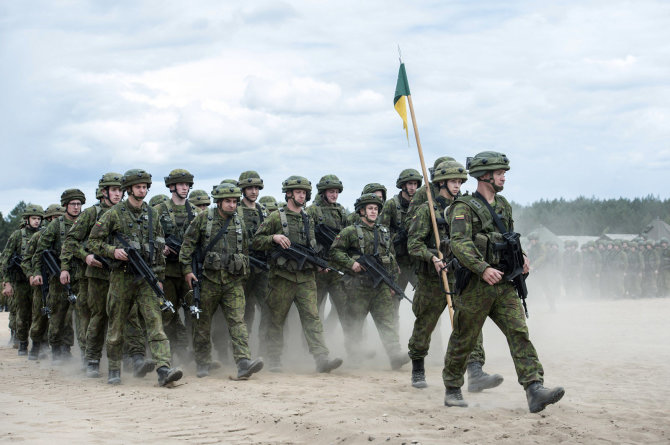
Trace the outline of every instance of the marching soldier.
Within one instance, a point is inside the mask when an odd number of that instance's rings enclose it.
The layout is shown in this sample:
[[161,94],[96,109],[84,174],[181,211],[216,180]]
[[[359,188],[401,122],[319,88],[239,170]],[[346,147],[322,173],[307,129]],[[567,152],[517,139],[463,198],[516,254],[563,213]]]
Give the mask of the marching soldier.
[[189,202],[196,206],[196,207],[202,211],[206,210],[211,204],[210,198],[206,191],[198,189],[192,191],[189,195]]
[[[387,190],[385,186],[379,183],[370,183],[365,185],[361,193],[361,195],[369,193],[373,193],[377,195],[381,199],[385,202],[387,198]],[[351,212],[347,217],[347,225],[352,225],[355,223],[360,221],[360,215],[356,212]],[[382,217],[382,215],[379,216]]]

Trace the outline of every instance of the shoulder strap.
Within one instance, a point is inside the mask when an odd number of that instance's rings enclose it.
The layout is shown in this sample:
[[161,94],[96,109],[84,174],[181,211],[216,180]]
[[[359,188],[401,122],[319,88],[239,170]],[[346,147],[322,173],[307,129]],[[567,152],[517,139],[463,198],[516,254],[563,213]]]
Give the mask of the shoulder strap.
[[302,208],[300,213],[302,218],[305,233],[306,241],[307,241],[306,245],[311,246],[311,242],[309,234],[310,224],[309,216]]
[[154,241],[153,218],[153,208],[147,204],[148,218],[148,230],[149,252],[149,259],[151,265],[154,260]]
[[188,197],[185,201],[185,205],[187,213],[187,218],[189,223],[191,223],[194,218],[194,216],[193,212],[191,208],[191,205],[188,199]]
[[356,229],[360,252],[363,254],[365,253],[364,244],[364,235],[362,231],[362,229],[359,223],[355,223],[354,225],[355,229]]
[[236,249],[237,253],[242,253],[242,245],[243,239],[242,228],[241,223],[239,218],[236,213],[234,217],[236,236]]
[[475,199],[473,195],[465,195],[456,199],[453,203],[460,202],[465,204],[473,211],[477,214],[482,223],[482,227],[486,228],[493,225],[492,217],[486,209],[479,200]]
[[379,248],[378,250],[379,244],[379,227],[376,223],[373,227],[373,256],[378,257],[379,253]]
[[259,217],[259,221],[261,225],[263,223],[266,216],[264,209],[257,201],[255,204],[256,210],[258,211]]
[[507,229],[504,224],[500,218],[488,202],[479,192],[474,192],[473,196],[484,204],[490,213],[500,233],[507,233]]
[[283,207],[279,207],[279,211],[280,221],[282,226],[283,234],[288,237],[290,233],[287,219],[285,206],[281,206]]
[[[211,240],[202,253],[203,256],[214,247],[214,246],[221,238],[227,231],[228,226],[232,218],[229,218],[225,220],[224,224],[221,229],[220,229],[212,240]],[[211,227],[213,219],[212,213],[215,209],[210,207],[210,212],[208,216],[212,216],[212,217],[208,222],[208,234],[212,233],[211,232]],[[240,222],[236,217],[236,224]]]

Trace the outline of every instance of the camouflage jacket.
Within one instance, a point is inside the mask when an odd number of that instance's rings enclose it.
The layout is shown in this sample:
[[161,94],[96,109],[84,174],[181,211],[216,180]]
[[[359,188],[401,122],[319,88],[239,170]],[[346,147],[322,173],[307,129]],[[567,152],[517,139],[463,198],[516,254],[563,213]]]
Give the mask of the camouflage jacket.
[[[502,235],[497,228],[485,205],[471,195],[458,198],[448,210],[448,219],[450,226],[451,249],[461,264],[480,277],[486,268],[500,266],[500,255],[494,248],[495,243],[502,243]],[[500,195],[495,195],[494,201],[491,205],[502,221],[508,231],[514,231],[514,226],[512,216],[512,208],[506,199]]]
[[625,273],[628,267],[628,261],[627,254],[623,250],[619,250],[613,249],[611,253],[608,257],[608,267],[610,267],[612,272],[616,271]]
[[575,249],[575,250],[566,249],[563,254],[563,272],[566,277],[571,277],[575,278],[579,276],[582,269],[582,257],[581,252]]
[[246,232],[247,239],[251,239],[260,225],[268,216],[267,209],[265,205],[256,202],[254,208],[249,208],[241,201],[237,208],[237,214],[244,224]]
[[[408,232],[408,251],[411,256],[420,262],[419,272],[434,274],[434,268],[432,265],[432,257],[437,256],[437,248],[430,215],[430,210],[428,202],[424,202],[414,213]],[[448,260],[451,254],[450,250],[446,248],[449,242],[449,227],[444,217],[445,210],[449,208],[449,201],[445,200],[435,201],[433,206],[437,222],[440,242],[440,248],[442,248],[443,257]]]
[[30,237],[26,246],[26,252],[21,263],[21,267],[24,273],[28,278],[32,276],[39,275],[34,272],[32,264],[32,260],[41,236],[45,227],[40,227],[40,229]]
[[[203,275],[210,280],[218,284],[224,284],[233,276],[243,276],[249,273],[248,244],[248,234],[243,221],[236,212],[233,216],[222,216],[217,208],[209,208],[208,210],[200,213],[192,222],[185,233],[179,257],[180,264],[184,275],[194,272],[192,266],[193,255],[200,255],[203,266]],[[226,223],[226,220],[230,220],[224,233],[208,251],[203,252],[215,238]]]
[[594,248],[593,250],[587,249],[582,254],[582,270],[583,276],[594,276],[600,274],[601,270],[601,258],[600,254],[598,250]]
[[95,224],[110,207],[103,203],[98,203],[84,210],[74,223],[72,227],[66,235],[61,252],[61,270],[70,270],[72,260],[77,259],[86,266],[80,269],[83,275],[100,279],[108,280],[109,274],[109,270],[102,268],[85,265],[86,256],[91,253],[87,247],[89,234]]
[[636,251],[629,250],[627,253],[628,261],[628,267],[627,271],[634,274],[638,274],[643,271],[644,260],[643,259],[640,252]]
[[[52,250],[59,259],[62,248],[62,244],[66,235],[75,222],[64,216],[59,216],[51,221],[43,232],[39,240],[32,259],[32,266],[34,275],[41,275],[42,265],[42,253],[46,250]],[[79,269],[83,265],[79,260],[70,262],[70,269],[66,269],[71,273],[72,277],[76,277]],[[51,277],[57,281],[60,277]]]
[[[347,220],[348,216],[346,211],[342,205],[338,203],[332,204],[327,203],[321,194],[318,194],[314,201],[315,202],[306,209],[307,214],[314,220],[315,228],[322,223],[338,232],[348,225]],[[330,246],[321,246],[326,250]],[[324,254],[327,253],[324,249]]]
[[[292,243],[306,245],[316,249],[316,244],[314,230],[314,220],[305,212],[297,213],[289,210],[287,205],[281,205],[278,210],[271,213],[260,226],[251,242],[253,250],[271,251],[279,246],[271,240],[275,234],[282,234],[288,237]],[[269,262],[271,269],[270,273],[281,276],[285,279],[299,283],[310,281],[315,279],[314,275],[315,267],[309,263],[305,263],[305,267],[300,271],[296,262],[280,256]]]
[[[377,224],[371,227],[364,223],[344,228],[336,237],[330,251],[330,260],[335,267],[353,274],[351,268],[354,263],[361,253],[371,255],[377,254],[388,273],[392,276],[397,275],[398,266],[395,257],[389,229],[385,226]],[[377,244],[375,247],[375,232],[377,232]]]
[[[158,212],[160,221],[165,238],[173,237],[180,243],[183,239],[184,234],[190,223],[200,211],[196,206],[192,204],[187,200],[185,205],[176,205],[171,199],[153,206]],[[178,256],[171,253],[166,257],[166,268],[165,275],[169,277],[182,277]]]
[[[405,229],[408,230],[414,216],[419,207],[424,203],[428,201],[426,187],[425,185],[419,188],[414,195],[408,207],[405,222]],[[433,200],[439,195],[439,191],[437,187],[430,183],[430,188]]]
[[[164,280],[165,272],[165,258],[163,251],[165,240],[161,224],[159,220],[157,210],[150,207],[146,202],[142,202],[140,208],[134,208],[127,199],[115,205],[104,214],[94,225],[89,235],[88,248],[93,253],[110,259],[113,268],[120,268],[124,262],[114,259],[114,249],[123,248],[122,244],[115,236],[116,232],[120,233],[130,245],[138,251],[160,280]],[[150,236],[149,217],[151,211],[151,233],[153,240],[153,244],[149,241]]]
[[643,252],[644,266],[645,271],[649,273],[659,270],[660,261],[660,257],[655,249],[649,249],[645,248]]
[[3,282],[27,282],[27,276],[21,266],[17,269],[9,267],[9,263],[12,256],[16,254],[21,256],[22,261],[27,258],[27,247],[29,239],[39,230],[27,226],[19,229],[15,230],[10,236],[0,258],[0,268]]
[[527,251],[529,260],[534,271],[539,271],[544,270],[547,266],[547,250],[543,244],[538,241],[534,244],[530,243]]

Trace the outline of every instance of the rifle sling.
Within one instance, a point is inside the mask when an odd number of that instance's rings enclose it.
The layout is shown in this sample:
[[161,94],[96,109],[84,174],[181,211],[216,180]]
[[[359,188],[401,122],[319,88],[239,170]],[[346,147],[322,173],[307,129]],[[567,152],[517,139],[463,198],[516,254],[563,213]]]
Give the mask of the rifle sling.
[[232,219],[232,215],[229,218],[225,220],[223,227],[219,230],[215,236],[206,247],[202,254],[203,259],[209,250],[210,251],[214,246],[221,238],[223,235],[227,233],[227,229],[231,219]]
[[472,197],[474,197],[482,202],[486,206],[490,213],[500,233],[507,233],[508,231],[499,216],[488,202],[479,192],[475,192]]

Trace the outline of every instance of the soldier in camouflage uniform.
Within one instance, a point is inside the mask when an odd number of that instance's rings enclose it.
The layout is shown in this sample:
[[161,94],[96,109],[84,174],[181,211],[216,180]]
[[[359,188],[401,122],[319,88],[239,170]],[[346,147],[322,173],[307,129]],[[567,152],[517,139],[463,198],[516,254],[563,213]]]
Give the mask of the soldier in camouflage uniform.
[[[390,229],[395,251],[396,259],[400,268],[400,274],[398,278],[398,284],[401,289],[405,290],[409,282],[414,288],[417,283],[413,262],[407,250],[407,235],[406,222],[408,209],[411,201],[422,181],[422,177],[419,172],[414,169],[405,169],[400,174],[396,182],[396,187],[402,191],[385,202],[383,209],[381,213],[380,224],[386,226]],[[399,323],[399,314],[398,314],[400,299],[394,299],[394,306],[395,310],[394,319],[397,326]]]
[[581,253],[578,249],[578,242],[575,240],[569,240],[564,242],[564,250],[562,259],[563,281],[564,287],[566,294],[575,297],[581,296],[583,285],[583,278],[581,277],[582,265],[582,257]]
[[[235,184],[220,184],[213,189],[212,196],[217,206],[199,214],[186,231],[179,259],[185,276],[185,281],[189,284],[200,280],[201,291],[200,314],[194,321],[194,344],[198,378],[209,375],[211,360],[211,319],[216,310],[220,305],[226,320],[233,347],[233,355],[238,367],[237,379],[245,379],[262,369],[263,363],[261,359],[251,360],[248,342],[247,327],[244,320],[245,297],[244,290],[244,280],[249,271],[248,248],[248,234],[243,220],[236,211],[240,199],[241,191]],[[202,275],[196,277],[191,264],[194,254],[201,259],[203,266]]]
[[659,240],[659,253],[658,251],[659,261],[658,286],[657,296],[662,297],[668,297],[670,290],[670,247],[669,249],[670,241],[664,237]]
[[[318,372],[329,372],[343,364],[341,359],[328,359],[329,352],[325,344],[322,323],[319,317],[316,298],[315,266],[307,262],[301,270],[295,261],[286,259],[283,255],[270,260],[269,292],[267,300],[271,315],[271,319],[266,340],[271,371],[281,372],[281,356],[283,348],[283,331],[286,318],[292,304],[296,305],[310,352],[315,358]],[[287,248],[292,244],[296,244],[316,248],[314,229],[314,222],[303,209],[310,197],[312,188],[309,180],[300,176],[291,176],[282,183],[282,190],[285,194],[286,204],[268,216],[259,228],[253,239],[252,248],[256,250],[271,251],[277,248]]]
[[[556,403],[564,394],[564,389],[559,387],[551,389],[543,387],[543,369],[529,335],[520,300],[513,284],[505,279],[503,273],[495,267],[501,267],[499,252],[492,247],[503,240],[489,206],[509,232],[514,232],[512,210],[507,200],[498,194],[503,188],[505,181],[505,173],[509,168],[509,160],[505,155],[494,152],[483,152],[468,160],[469,173],[478,180],[476,194],[459,197],[450,208],[448,214],[450,229],[451,249],[461,265],[470,270],[472,275],[462,294],[454,297],[454,324],[445,359],[443,378],[446,389],[445,406],[467,407],[460,390],[468,356],[475,346],[485,319],[489,317],[496,323],[506,337],[518,376],[518,381],[525,388],[530,412],[539,412],[549,404]],[[524,273],[529,271],[528,259],[524,258]]]
[[628,264],[628,260],[626,252],[623,251],[622,246],[622,240],[613,240],[613,248],[609,258],[609,264],[610,270],[608,275],[610,279],[609,282],[611,286],[612,293],[611,297],[620,298],[624,297],[625,293],[624,283]]
[[[193,185],[194,178],[192,174],[184,169],[174,169],[164,178],[165,186],[171,191],[171,199],[159,204],[154,208],[159,212],[159,217],[166,240],[170,239],[177,243],[181,243],[186,230],[199,211],[188,199],[189,192]],[[187,350],[188,346],[188,335],[179,313],[189,288],[182,275],[178,258],[179,252],[170,248],[166,244],[164,251],[166,262],[164,289],[167,298],[174,306],[177,312],[166,311],[162,313],[164,330],[169,340],[172,353],[178,355],[182,362],[188,362]],[[184,317],[185,321],[189,315],[185,313]]]
[[[33,258],[43,230],[38,230],[30,239],[26,247],[26,253],[21,264],[22,269],[26,275],[32,288],[32,317],[29,334],[32,341],[32,346],[28,355],[28,360],[36,360],[39,358],[46,358],[48,355],[48,317],[45,311],[48,306],[48,302],[43,301],[42,286],[35,284],[35,275],[40,273],[33,270]],[[61,216],[65,213],[65,209],[58,204],[50,204],[47,209],[42,223],[48,225],[53,219]]]
[[178,368],[170,368],[170,344],[164,332],[159,301],[148,282],[136,276],[128,265],[128,254],[117,237],[122,237],[129,245],[137,250],[159,280],[164,280],[165,258],[163,253],[164,237],[158,211],[143,201],[152,182],[150,173],[139,169],[133,169],[126,172],[121,179],[122,187],[128,195],[128,199],[117,204],[105,213],[95,224],[89,235],[89,251],[111,261],[112,269],[109,279],[109,290],[107,298],[108,330],[107,346],[108,369],[108,384],[121,384],[121,365],[124,328],[132,305],[136,302],[140,313],[146,325],[148,341],[152,357],[157,364],[158,382],[161,387],[182,377],[182,371]]
[[644,262],[644,275],[642,289],[642,296],[647,297],[652,297],[656,295],[658,271],[660,263],[660,258],[654,248],[654,241],[649,239],[645,241],[642,254]]
[[264,196],[259,199],[259,203],[265,205],[268,214],[278,209],[278,205],[276,199],[272,196],[266,195],[268,196]]
[[171,200],[170,199],[167,195],[163,194],[159,194],[159,195],[154,196],[150,199],[149,204],[151,207],[155,207],[162,203],[166,203]]
[[434,175],[434,171],[436,170],[437,166],[444,162],[451,161],[455,161],[454,157],[444,156],[436,159],[432,167],[429,168],[430,180],[432,181],[418,188],[411,201],[408,207],[405,222],[405,227],[407,231],[417,210],[423,203],[427,202],[427,194],[426,187],[430,187],[431,192],[431,196],[436,197],[439,193],[439,191],[433,183]]
[[5,284],[2,293],[11,298],[16,324],[14,336],[19,341],[18,355],[23,356],[28,355],[28,338],[32,315],[32,295],[28,278],[21,267],[21,263],[26,256],[27,245],[30,238],[39,230],[44,214],[43,208],[35,204],[27,204],[22,214],[25,225],[11,234],[2,253],[0,260],[2,276],[2,280]]
[[[336,175],[329,174],[322,177],[317,184],[318,193],[312,205],[307,208],[307,214],[314,219],[317,231],[320,225],[327,226],[335,232],[339,233],[347,224],[347,213],[343,206],[336,201],[343,190],[343,184]],[[335,273],[316,274],[317,294],[317,303],[321,319],[324,319],[326,296],[329,295],[331,303],[337,313],[344,333],[352,326],[348,318],[349,312],[347,308],[347,294],[341,276]],[[323,258],[328,259],[330,245],[317,237],[317,243],[322,247],[321,254]]]
[[373,255],[379,259],[390,276],[395,277],[398,271],[398,266],[394,256],[389,228],[377,223],[378,215],[384,202],[375,194],[365,194],[356,200],[355,209],[361,217],[361,222],[343,229],[336,237],[332,245],[330,256],[332,262],[337,268],[354,272],[345,279],[351,292],[347,305],[349,325],[344,331],[346,347],[350,357],[355,363],[363,357],[360,348],[365,320],[368,314],[372,316],[393,369],[398,369],[409,361],[409,357],[401,351],[397,325],[394,317],[395,313],[393,299],[397,299],[387,285],[382,282],[375,288],[370,278],[363,271],[361,264],[356,261],[361,254]]
[[641,285],[643,261],[642,256],[638,248],[639,242],[634,240],[628,243],[629,247],[627,254],[628,260],[628,268],[627,270],[625,287],[627,296],[634,298],[639,298],[641,295]]
[[[432,335],[447,304],[444,288],[440,274],[441,270],[453,257],[447,247],[449,238],[448,227],[444,214],[452,202],[459,196],[462,183],[467,180],[467,172],[461,164],[455,161],[446,161],[435,167],[431,186],[438,191],[434,198],[434,207],[441,244],[439,248],[443,250],[443,260],[439,261],[431,219],[429,205],[427,201],[416,210],[409,228],[408,239],[408,251],[417,262],[418,285],[414,297],[412,308],[415,318],[412,335],[409,341],[409,356],[412,360],[412,386],[420,389],[426,387],[424,361],[429,349]],[[499,374],[490,375],[484,372],[482,368],[485,362],[485,353],[483,347],[483,337],[480,331],[476,345],[468,359],[468,391],[479,392],[502,384],[503,378]],[[454,274],[448,275],[450,291],[454,289]]]
[[189,201],[199,209],[202,211],[206,210],[211,204],[210,198],[206,191],[197,189],[199,190],[192,190],[189,196]]
[[[253,328],[256,306],[260,310],[259,339],[265,338],[270,316],[266,301],[268,289],[268,271],[252,266],[250,272],[244,279],[244,287],[245,305],[244,320],[250,335]],[[237,214],[243,221],[246,232],[246,239],[251,240],[259,226],[267,217],[267,213],[265,207],[257,202],[260,191],[264,188],[263,181],[256,171],[245,171],[240,174],[239,179],[235,184],[239,187],[243,196],[241,204],[237,208]],[[251,251],[250,255],[263,262],[267,261],[265,252]],[[264,346],[261,340],[261,351]]]
[[[375,193],[381,199],[385,202],[387,198],[387,190],[385,186],[379,183],[370,183],[365,185],[362,191],[361,195],[369,193]],[[360,215],[356,212],[351,212],[347,217],[347,225],[352,225],[360,221]],[[382,211],[382,215],[379,215],[380,218],[384,216]]]
[[601,257],[594,241],[590,241],[585,244],[585,248],[582,256],[583,260],[582,263],[582,272],[583,282],[585,283],[587,292],[584,293],[591,298],[593,298],[599,295],[599,288],[598,288],[601,269]]
[[[74,310],[74,304],[70,303],[63,281],[63,276],[50,276],[49,281],[49,305],[51,313],[48,324],[48,335],[52,353],[52,361],[57,364],[64,359],[68,361],[71,357],[70,347],[74,344],[74,333],[72,327],[72,322]],[[80,189],[68,189],[61,194],[61,204],[65,209],[65,214],[51,221],[40,238],[32,259],[35,276],[34,282],[40,286],[47,277],[42,276],[44,251],[51,250],[57,258],[60,257],[61,249],[65,236],[81,213],[82,206],[85,202],[85,195]],[[75,294],[78,290],[78,270],[84,265],[77,259],[73,259],[70,269],[72,273],[72,289]]]

